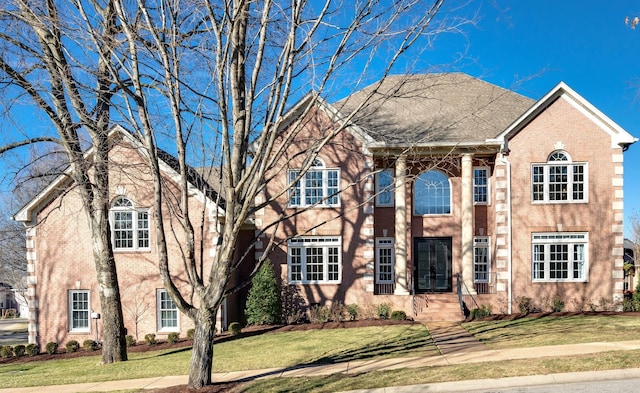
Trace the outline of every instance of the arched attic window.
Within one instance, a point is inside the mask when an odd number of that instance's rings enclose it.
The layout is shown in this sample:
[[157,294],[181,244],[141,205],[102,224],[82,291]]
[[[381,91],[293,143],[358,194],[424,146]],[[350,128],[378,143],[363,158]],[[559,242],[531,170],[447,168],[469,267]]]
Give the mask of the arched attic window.
[[448,178],[443,172],[436,170],[430,170],[420,174],[415,180],[414,189],[414,214],[419,215],[451,214],[451,186]]
[[587,163],[573,162],[572,158],[566,151],[560,150],[555,150],[548,155],[546,163],[540,164],[532,164],[532,202],[538,203],[587,202],[588,194],[588,168]]
[[129,198],[122,196],[118,196],[112,203],[110,211],[110,217],[112,232],[112,243],[115,250],[128,250],[149,249],[149,216],[148,209],[136,209],[133,203]]

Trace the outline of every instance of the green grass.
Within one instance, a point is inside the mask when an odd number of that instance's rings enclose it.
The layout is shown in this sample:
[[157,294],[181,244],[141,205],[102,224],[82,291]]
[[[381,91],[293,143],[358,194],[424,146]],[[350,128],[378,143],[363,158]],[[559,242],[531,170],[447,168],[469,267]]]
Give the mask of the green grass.
[[[383,357],[432,356],[438,353],[425,327],[417,324],[355,329],[336,329],[275,333],[242,338],[214,345],[214,372],[221,372],[280,367],[318,363],[332,363]],[[129,361],[107,365],[99,365],[99,356],[4,365],[0,366],[0,387],[35,386],[131,379],[171,375],[188,375],[191,351],[188,347],[159,352],[131,353]]]
[[637,338],[631,333],[640,330],[640,318],[629,316],[614,316],[578,316],[535,318],[523,318],[511,321],[484,321],[464,323],[463,327],[471,333],[487,346],[493,349],[504,349],[509,348],[567,344],[632,340]]

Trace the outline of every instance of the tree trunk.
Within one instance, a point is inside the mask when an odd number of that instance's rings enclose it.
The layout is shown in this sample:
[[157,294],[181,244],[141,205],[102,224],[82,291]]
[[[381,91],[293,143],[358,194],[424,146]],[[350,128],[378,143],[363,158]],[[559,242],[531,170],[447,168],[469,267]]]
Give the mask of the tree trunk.
[[191,388],[201,388],[212,383],[213,349],[213,343],[215,332],[216,311],[211,311],[203,307],[198,310],[195,320],[195,329],[188,386]]

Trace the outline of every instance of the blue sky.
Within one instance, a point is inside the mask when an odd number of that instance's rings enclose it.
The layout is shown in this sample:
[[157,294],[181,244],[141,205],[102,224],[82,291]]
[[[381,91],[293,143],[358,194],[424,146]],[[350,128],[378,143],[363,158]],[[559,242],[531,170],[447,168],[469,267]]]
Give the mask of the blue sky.
[[[469,13],[477,10],[477,25],[466,27],[464,36],[448,36],[436,41],[432,55],[444,64],[464,52],[464,57],[453,68],[484,80],[516,91],[531,98],[539,99],[559,82],[563,81],[635,137],[640,137],[640,25],[635,31],[624,25],[625,16],[640,16],[640,1],[550,0],[522,1],[483,0],[471,2],[466,9]],[[629,217],[640,212],[640,142],[636,142],[625,154],[625,235],[629,235],[628,225]]]

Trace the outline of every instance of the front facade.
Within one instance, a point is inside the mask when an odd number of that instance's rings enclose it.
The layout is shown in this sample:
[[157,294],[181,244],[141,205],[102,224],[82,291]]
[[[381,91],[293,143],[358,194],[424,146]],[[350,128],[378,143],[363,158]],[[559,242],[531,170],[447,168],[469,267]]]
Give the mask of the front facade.
[[623,152],[636,140],[562,82],[537,102],[463,74],[435,74],[391,78],[383,84],[367,89],[333,105],[318,102],[297,142],[290,145],[291,155],[309,148],[304,144],[325,134],[327,129],[345,128],[319,152],[306,174],[300,171],[305,161],[289,160],[279,183],[270,184],[269,195],[293,183],[293,189],[259,214],[256,224],[268,225],[284,212],[289,217],[274,236],[282,246],[269,256],[282,277],[309,305],[339,302],[363,306],[386,303],[420,319],[455,319],[461,317],[457,294],[464,295],[468,306],[491,305],[493,312],[516,313],[522,304],[547,311],[554,300],[562,300],[566,310],[614,308],[622,299],[624,286],[623,253]]

